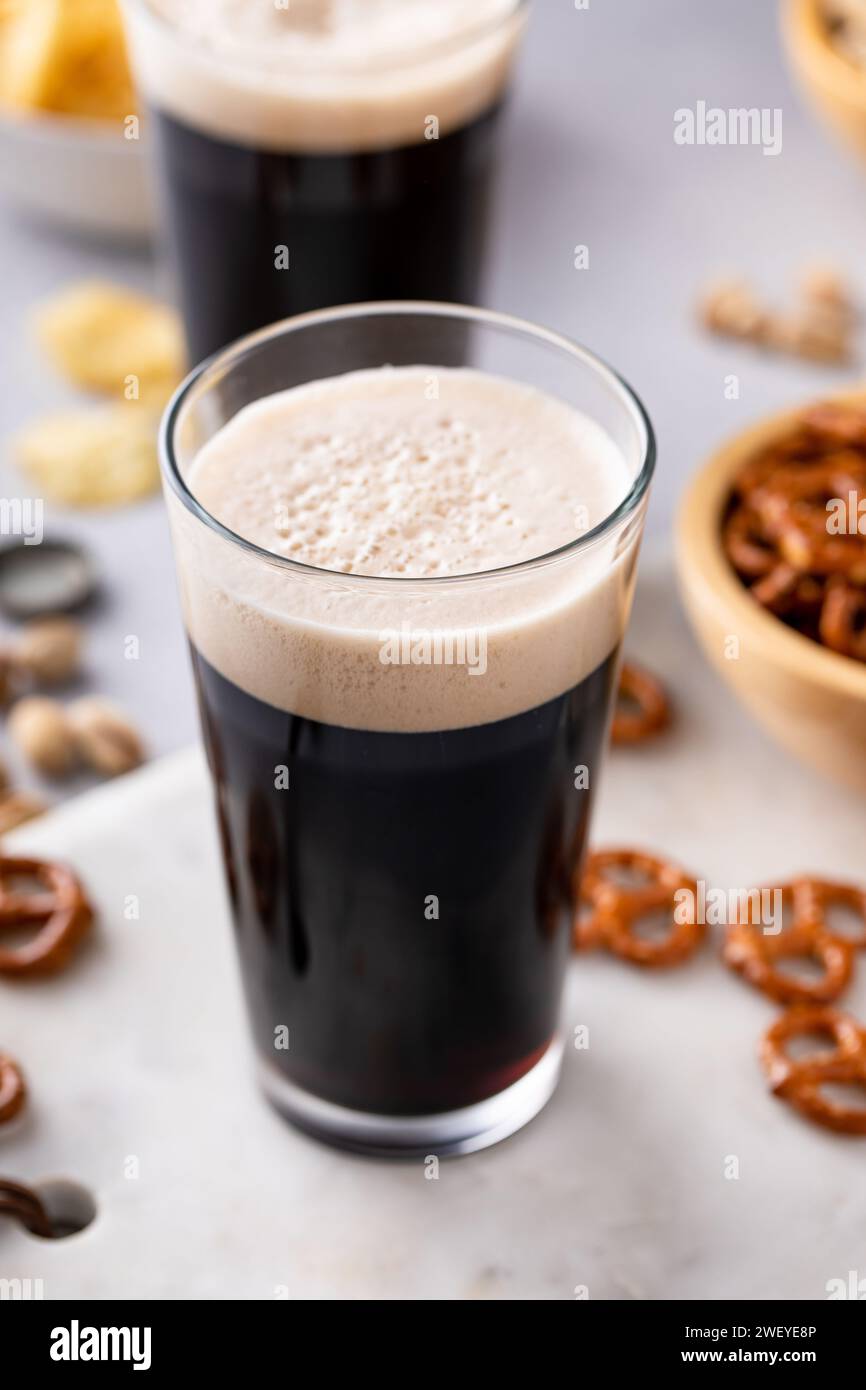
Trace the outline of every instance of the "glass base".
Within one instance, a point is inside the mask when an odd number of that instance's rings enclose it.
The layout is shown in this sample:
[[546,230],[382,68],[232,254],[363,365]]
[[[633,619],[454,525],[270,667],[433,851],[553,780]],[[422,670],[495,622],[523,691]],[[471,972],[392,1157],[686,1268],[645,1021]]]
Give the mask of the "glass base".
[[313,1137],[338,1147],[370,1156],[419,1159],[465,1154],[491,1146],[522,1128],[543,1108],[557,1086],[563,1054],[563,1038],[556,1035],[539,1061],[524,1076],[500,1093],[468,1107],[426,1116],[390,1116],[352,1110],[316,1097],[286,1079],[274,1066],[259,1061],[258,1076],[267,1098],[286,1119]]

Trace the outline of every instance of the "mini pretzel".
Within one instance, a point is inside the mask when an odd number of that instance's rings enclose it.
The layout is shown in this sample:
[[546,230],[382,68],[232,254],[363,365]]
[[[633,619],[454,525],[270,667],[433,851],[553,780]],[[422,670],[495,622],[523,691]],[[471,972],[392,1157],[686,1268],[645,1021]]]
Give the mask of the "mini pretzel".
[[[670,715],[670,707],[664,687],[651,673],[630,663],[624,663],[621,670],[617,705],[612,726],[612,740],[614,744],[629,744],[642,741],[654,735],[667,725]],[[626,708],[626,701],[636,706],[635,710]]]
[[730,561],[741,576],[750,579],[759,579],[769,574],[778,564],[775,548],[766,535],[762,521],[749,506],[742,504],[735,507],[724,523],[723,534],[723,543]]
[[866,582],[866,550],[860,536],[830,534],[827,530],[827,514],[803,504],[791,503],[785,508],[780,508],[778,528],[778,548],[783,559],[802,572],[822,577],[843,576],[855,584]]
[[[793,886],[803,915],[817,922],[830,938],[849,944],[854,948],[866,948],[866,888],[847,883],[809,877],[797,880]],[[828,910],[835,906],[844,907],[860,919],[860,929],[857,934],[848,934],[833,930],[828,920]]]
[[[78,943],[92,923],[93,913],[79,880],[69,869],[60,864],[28,858],[0,857],[0,932],[30,924],[38,928],[34,936],[21,946],[0,949],[0,973],[16,975],[52,973],[65,967]],[[20,892],[10,885],[10,881],[22,877],[34,878],[45,885],[45,892]]]
[[[805,462],[810,462],[823,453],[821,437],[801,423],[795,422],[788,432],[771,440],[744,463],[734,480],[734,492],[742,499],[748,499],[756,489],[770,481],[779,469],[790,465],[797,466]],[[840,447],[837,440],[833,447]]]
[[[758,923],[738,922],[728,925],[722,955],[726,964],[772,999],[785,1004],[827,1004],[838,998],[850,980],[854,965],[854,947],[849,940],[827,929],[820,901],[807,879],[781,886],[783,906],[792,913],[791,925],[777,934],[769,934]],[[798,958],[816,960],[823,968],[823,973],[815,980],[799,979],[777,969],[779,961]]]
[[[814,1122],[839,1132],[866,1136],[866,1107],[847,1107],[825,1096],[820,1088],[828,1083],[858,1084],[866,1089],[866,1032],[855,1019],[830,1008],[798,1007],[788,1011],[765,1034],[760,1047],[760,1059],[775,1094],[787,1101]],[[837,1044],[832,1051],[821,1051],[794,1059],[787,1053],[787,1044],[791,1038],[811,1033],[827,1035]]]
[[836,574],[846,575],[854,582],[862,582],[866,577],[866,548],[860,535],[836,534],[828,528],[827,502],[853,489],[859,494],[859,484],[851,474],[838,473],[832,468],[802,465],[800,482],[788,477],[787,471],[774,474],[769,482],[753,489],[748,497],[748,504],[767,541],[775,546],[781,559],[803,573],[824,577]]
[[806,408],[780,435],[770,439],[743,464],[733,481],[730,503],[722,520],[722,545],[729,562],[755,600],[796,632],[848,658],[866,664],[866,536],[855,525],[831,523],[831,513],[842,503],[847,514],[860,512],[866,499],[866,407],[830,401]]
[[822,641],[832,650],[862,661],[866,661],[866,590],[854,586],[841,579],[832,578],[828,584],[820,615],[819,630]]
[[814,403],[801,413],[801,420],[808,430],[813,431],[821,438],[829,438],[837,445],[852,445],[866,447],[866,409],[848,403],[844,404],[832,401]]
[[7,1055],[0,1052],[0,1125],[10,1121],[20,1112],[26,1102],[26,1087],[22,1073],[17,1063]]
[[773,468],[770,474],[747,493],[747,502],[756,527],[777,535],[792,507],[799,506],[803,514],[817,522],[827,536],[828,503],[847,496],[849,491],[859,492],[866,484],[866,460],[848,449],[825,456],[817,461],[781,464]]
[[31,1233],[47,1239],[53,1238],[55,1234],[50,1219],[40,1196],[33,1189],[8,1179],[0,1179],[0,1214],[8,1215],[19,1221]]
[[[685,890],[696,896],[697,882],[673,863],[639,851],[619,849],[593,852],[589,855],[581,877],[573,937],[576,948],[584,949],[600,945],[632,963],[648,967],[663,967],[679,963],[692,955],[704,933],[704,926],[696,921],[678,921],[675,913],[677,892]],[[641,938],[634,931],[641,919],[662,909],[670,911],[670,931],[659,941]],[[634,887],[617,884],[611,876],[617,869],[636,872],[646,881]],[[587,918],[581,918],[580,905],[592,908]]]
[[819,612],[823,595],[821,585],[809,575],[802,573],[785,562],[779,562],[765,575],[752,585],[750,592],[759,603],[778,615],[784,615],[796,611],[801,613],[805,610]]

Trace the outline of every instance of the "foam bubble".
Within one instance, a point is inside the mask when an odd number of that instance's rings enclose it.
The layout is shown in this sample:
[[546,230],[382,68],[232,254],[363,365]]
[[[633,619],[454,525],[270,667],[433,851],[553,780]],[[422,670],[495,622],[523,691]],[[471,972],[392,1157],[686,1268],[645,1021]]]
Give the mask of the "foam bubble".
[[[625,459],[600,426],[568,405],[529,386],[473,370],[417,366],[353,372],[269,396],[243,409],[203,447],[189,469],[188,486],[202,506],[230,531],[278,557],[315,567],[316,574],[288,570],[216,536],[170,495],[187,623],[195,645],[227,678],[271,705],[329,723],[372,729],[443,729],[487,722],[534,707],[576,685],[608,656],[620,640],[630,599],[635,546],[610,537],[525,571],[490,572],[554,553],[611,514],[632,485]],[[484,642],[484,671],[471,671],[466,662],[384,662],[381,654],[387,633],[467,636],[472,653]]]
[[231,530],[274,553],[324,569],[385,577],[424,577],[468,574],[515,564],[555,550],[603,519],[625,495],[630,485],[622,455],[596,423],[536,389],[470,370],[416,367],[365,370],[300,387],[257,401],[238,414],[204,449],[193,466],[189,484],[206,509]]
[[137,77],[150,101],[180,120],[224,139],[289,152],[363,151],[422,142],[429,116],[436,116],[441,134],[464,125],[487,111],[501,95],[524,20],[520,0],[377,0],[294,0],[286,7],[269,0],[128,0],[126,11]]

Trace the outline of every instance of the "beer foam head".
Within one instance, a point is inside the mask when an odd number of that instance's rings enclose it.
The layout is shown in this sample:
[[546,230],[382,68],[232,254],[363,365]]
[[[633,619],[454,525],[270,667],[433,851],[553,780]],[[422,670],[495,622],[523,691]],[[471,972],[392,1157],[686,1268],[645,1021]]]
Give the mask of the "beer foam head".
[[557,549],[603,520],[625,496],[631,486],[621,454],[598,424],[538,390],[470,369],[385,368],[354,372],[272,395],[245,408],[208,443],[194,463],[188,484],[207,511],[232,531],[278,555],[329,571],[387,577],[459,576],[513,565]]
[[633,480],[618,447],[599,425],[563,402],[532,387],[474,370],[416,366],[352,372],[271,395],[243,409],[207,442],[190,465],[186,482],[197,502],[228,531],[277,558],[254,554],[211,532],[169,493],[185,612],[191,639],[204,657],[235,684],[278,708],[347,727],[402,730],[453,728],[488,722],[535,707],[575,686],[601,664],[619,644],[630,599],[635,546],[609,534],[563,553],[577,537],[602,523],[628,495]]
[[288,152],[352,152],[419,143],[430,137],[432,117],[440,135],[471,121],[490,108],[501,94],[523,22],[522,0],[361,0],[193,0],[127,0],[126,12],[137,76],[150,102],[199,130],[229,141]]

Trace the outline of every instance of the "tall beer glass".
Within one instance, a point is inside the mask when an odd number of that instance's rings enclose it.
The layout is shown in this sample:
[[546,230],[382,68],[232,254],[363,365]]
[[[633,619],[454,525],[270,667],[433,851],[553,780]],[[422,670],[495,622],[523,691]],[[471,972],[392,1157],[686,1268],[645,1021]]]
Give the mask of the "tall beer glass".
[[565,338],[504,316],[451,305],[386,303],[315,312],[247,337],[191,374],[168,409],[161,438],[166,491],[241,967],[260,1078],[268,1097],[297,1125],[339,1145],[386,1154],[441,1154],[483,1147],[519,1128],[541,1108],[555,1086],[561,1059],[560,996],[570,949],[576,879],[598,784],[654,458],[652,430],[637,397],[611,369]]
[[271,0],[124,0],[137,79],[149,106],[164,215],[192,361],[198,361],[237,337],[285,316],[329,305],[373,299],[415,298],[477,303],[501,114],[525,17],[524,0],[294,0],[287,6]]

